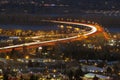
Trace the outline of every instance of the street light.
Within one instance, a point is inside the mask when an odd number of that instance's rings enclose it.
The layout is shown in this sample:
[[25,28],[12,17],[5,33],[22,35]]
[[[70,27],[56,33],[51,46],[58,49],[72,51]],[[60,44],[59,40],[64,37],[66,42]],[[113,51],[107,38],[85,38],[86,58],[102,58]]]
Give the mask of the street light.
[[11,58],[8,56],[6,56],[7,61],[9,59]]
[[78,31],[81,29],[78,28],[74,28]]
[[25,59],[29,59],[29,56],[25,56]]
[[54,69],[53,72],[56,73],[57,71],[58,70]]
[[65,27],[62,25],[59,27],[63,29]]

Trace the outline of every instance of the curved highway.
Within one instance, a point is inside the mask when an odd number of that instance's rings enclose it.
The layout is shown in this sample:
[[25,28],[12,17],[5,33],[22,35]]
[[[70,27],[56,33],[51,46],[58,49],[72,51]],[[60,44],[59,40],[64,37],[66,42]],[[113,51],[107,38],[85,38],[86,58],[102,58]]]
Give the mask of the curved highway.
[[[78,35],[75,36],[66,38],[65,38],[53,40],[48,41],[36,42],[27,43],[16,45],[11,46],[1,47],[0,50],[3,50],[15,48],[26,46],[29,46],[41,44],[45,44],[59,42],[66,41],[78,38]],[[98,29],[95,25],[85,24],[81,23],[71,22],[59,21],[49,20],[48,22],[58,23],[67,24],[77,25],[84,26],[91,28],[92,29],[85,34],[82,35],[84,36],[88,36],[97,32],[98,30]],[[47,20],[46,19],[46,21],[47,21]]]

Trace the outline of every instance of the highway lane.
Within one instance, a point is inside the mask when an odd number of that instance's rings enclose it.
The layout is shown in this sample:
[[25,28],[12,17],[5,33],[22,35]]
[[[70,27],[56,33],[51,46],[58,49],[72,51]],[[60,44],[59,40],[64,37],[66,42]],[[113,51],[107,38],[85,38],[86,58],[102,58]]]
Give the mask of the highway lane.
[[[15,48],[26,46],[29,46],[41,44],[46,44],[58,42],[66,41],[78,38],[78,35],[74,36],[66,38],[59,39],[47,41],[38,42],[37,40],[37,42],[33,42],[27,43],[17,45],[2,47],[0,47],[0,50],[10,49]],[[49,20],[49,22],[58,23],[66,24],[79,25],[77,26],[81,25],[79,26],[85,26],[91,28],[91,30],[85,34],[82,35],[84,36],[88,36],[97,32],[98,30],[96,26],[94,25],[86,24],[73,22],[59,21]],[[47,20],[46,19],[46,21],[47,21]],[[79,34],[79,33],[78,32],[78,34]]]

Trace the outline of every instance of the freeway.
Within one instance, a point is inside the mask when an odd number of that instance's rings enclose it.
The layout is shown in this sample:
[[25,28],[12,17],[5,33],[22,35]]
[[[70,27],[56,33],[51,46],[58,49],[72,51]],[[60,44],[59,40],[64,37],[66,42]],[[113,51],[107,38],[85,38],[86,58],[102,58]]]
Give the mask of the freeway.
[[[60,42],[65,41],[67,42],[69,40],[75,39],[79,37],[78,35],[74,36],[65,38],[58,39],[46,41],[42,41],[42,42],[39,41],[27,43],[16,45],[8,46],[4,47],[0,47],[0,52],[2,52],[4,50],[16,48],[27,46],[39,45],[37,44],[41,45],[39,44],[43,45],[46,44],[46,45],[50,43]],[[88,36],[93,34],[101,30],[101,31],[103,30],[99,27],[98,27],[95,25],[86,24],[82,23],[71,22],[61,21],[50,20],[48,21],[47,19],[46,21],[55,23],[68,24],[74,25],[83,26],[91,28],[91,30],[90,31],[86,31],[88,32],[82,35],[84,36]],[[78,32],[78,34],[79,34],[79,33]]]

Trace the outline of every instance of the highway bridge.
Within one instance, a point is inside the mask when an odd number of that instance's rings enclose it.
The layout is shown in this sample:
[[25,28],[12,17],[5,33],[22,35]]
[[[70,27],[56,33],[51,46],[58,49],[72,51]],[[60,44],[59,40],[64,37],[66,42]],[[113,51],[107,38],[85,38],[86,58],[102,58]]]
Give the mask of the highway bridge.
[[[39,41],[33,42],[20,44],[16,45],[1,47],[0,48],[0,53],[3,52],[9,52],[13,50],[13,49],[16,50],[20,50],[24,48],[32,48],[36,47],[36,48],[40,46],[51,45],[55,44],[59,42],[60,43],[64,42],[73,41],[79,39],[83,39],[81,38],[83,37],[79,36],[79,32],[78,35],[77,35],[70,37],[58,39],[46,41],[41,41],[43,42]],[[107,38],[105,33],[103,29],[101,29],[103,28],[97,25],[89,24],[75,22],[71,22],[61,21],[49,20],[45,20],[45,21],[54,23],[67,24],[81,26],[83,26],[91,28],[89,32],[88,30],[85,34],[82,34],[82,36],[89,36],[95,34],[99,32],[103,32],[104,33],[106,38]]]

